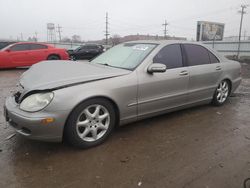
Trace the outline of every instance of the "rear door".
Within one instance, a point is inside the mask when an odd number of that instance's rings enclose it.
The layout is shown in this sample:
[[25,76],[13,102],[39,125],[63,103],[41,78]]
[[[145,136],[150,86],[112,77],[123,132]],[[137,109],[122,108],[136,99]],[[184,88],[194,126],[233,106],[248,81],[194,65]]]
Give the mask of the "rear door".
[[176,107],[181,106],[187,102],[188,84],[189,80],[189,76],[187,68],[183,63],[181,48],[179,44],[173,44],[165,46],[161,49],[157,55],[153,58],[153,63],[159,63],[166,64],[167,68],[166,72],[162,73],[155,73],[151,74],[144,72],[138,74],[138,115],[142,116],[153,113],[159,112]]
[[30,45],[28,44],[16,44],[11,47],[10,48],[9,56],[11,60],[12,64],[14,64],[16,66],[29,66],[32,61],[32,57],[30,53]]
[[217,86],[218,80],[220,76],[222,73],[222,68],[221,68],[219,60],[209,51],[204,47],[200,45],[194,44],[182,44],[185,55],[185,58],[188,66],[188,70],[190,75],[188,90],[189,90],[188,99],[189,103],[193,103],[212,98],[212,97]]
[[75,51],[75,55],[77,59],[85,59],[87,56],[88,51],[87,46],[81,46],[81,49],[80,47],[76,53]]
[[93,46],[90,46],[89,53],[89,57],[92,58],[100,54],[100,50],[101,50],[99,46],[95,45],[91,45]]
[[30,61],[30,65],[37,63],[41,61],[46,60],[49,54],[48,53],[48,46],[41,44],[30,44],[30,53],[32,57],[32,60]]

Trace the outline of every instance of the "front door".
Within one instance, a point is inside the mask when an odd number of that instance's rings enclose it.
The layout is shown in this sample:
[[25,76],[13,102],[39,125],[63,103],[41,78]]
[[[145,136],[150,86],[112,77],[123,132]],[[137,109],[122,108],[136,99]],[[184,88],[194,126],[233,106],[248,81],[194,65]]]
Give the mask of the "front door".
[[145,116],[162,111],[181,106],[187,102],[187,97],[189,78],[189,74],[187,68],[183,64],[183,60],[182,55],[181,48],[179,44],[171,44],[173,45],[168,45],[161,49],[157,55],[153,58],[153,63],[159,63],[166,64],[167,68],[166,72],[162,73],[156,73],[150,74],[146,72],[138,73],[138,112],[139,118]]
[[17,45],[13,45],[10,49],[10,52],[8,54],[11,60],[12,64],[18,67],[19,66],[29,66],[32,60],[32,57],[30,53],[30,45],[28,44],[15,44]]

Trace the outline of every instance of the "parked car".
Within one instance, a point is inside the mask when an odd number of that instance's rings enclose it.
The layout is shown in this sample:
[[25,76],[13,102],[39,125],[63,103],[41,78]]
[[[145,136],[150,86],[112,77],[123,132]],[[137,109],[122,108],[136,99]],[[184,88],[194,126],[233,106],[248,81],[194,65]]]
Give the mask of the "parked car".
[[0,42],[0,50],[11,44],[16,43],[14,42]]
[[73,53],[74,51],[80,47],[82,46],[74,46],[68,49],[67,50],[67,51],[69,55]]
[[86,44],[82,46],[81,46],[74,50],[73,51],[69,50],[68,52],[70,56],[70,59],[73,60],[90,59],[92,59],[102,53],[103,53],[104,49],[105,48],[101,45],[95,44]]
[[90,62],[83,62],[69,63],[65,61],[53,62],[49,61],[36,64],[22,75],[18,91],[6,100],[5,107],[6,120],[21,134],[29,138],[50,141],[60,141],[64,139],[75,146],[82,148],[95,146],[103,142],[110,134],[115,127],[146,118],[197,105],[211,103],[217,106],[224,104],[230,95],[234,92],[241,82],[241,67],[238,62],[226,59],[215,52],[198,43],[166,41],[137,41],[120,44],[108,50]]
[[10,68],[26,66],[30,66],[41,61],[46,60],[68,60],[69,58],[68,54],[65,49],[56,48],[50,45],[43,43],[20,42],[19,42],[10,45],[0,50],[0,68]]

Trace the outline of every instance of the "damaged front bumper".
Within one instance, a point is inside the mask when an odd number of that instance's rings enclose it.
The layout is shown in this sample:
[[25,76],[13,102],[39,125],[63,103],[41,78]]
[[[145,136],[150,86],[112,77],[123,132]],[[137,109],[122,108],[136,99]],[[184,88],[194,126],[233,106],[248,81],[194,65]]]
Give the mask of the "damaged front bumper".
[[[19,105],[15,100],[14,96],[10,96],[12,97],[7,98],[4,108],[4,112],[6,120],[8,123],[10,125],[20,134],[28,138],[38,140],[45,141],[58,142],[62,141],[64,124],[65,124],[68,113],[67,111],[48,112],[44,111],[34,112],[25,112],[19,109]],[[49,119],[53,121],[45,121]]]

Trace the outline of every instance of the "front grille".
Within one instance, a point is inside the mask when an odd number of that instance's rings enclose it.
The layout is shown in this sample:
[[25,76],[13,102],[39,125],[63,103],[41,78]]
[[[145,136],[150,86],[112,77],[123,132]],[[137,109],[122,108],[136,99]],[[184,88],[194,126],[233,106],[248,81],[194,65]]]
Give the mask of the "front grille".
[[22,127],[21,131],[26,134],[31,134],[31,130],[25,127]]
[[21,97],[23,92],[24,94],[24,87],[19,83],[17,86],[16,90],[14,91],[16,91],[13,96],[14,96],[15,102],[19,104],[21,101]]
[[10,120],[9,123],[12,127],[17,128],[18,128],[18,124],[12,120]]
[[21,92],[17,91],[19,92],[17,92],[14,94],[15,102],[18,103],[20,102]]

